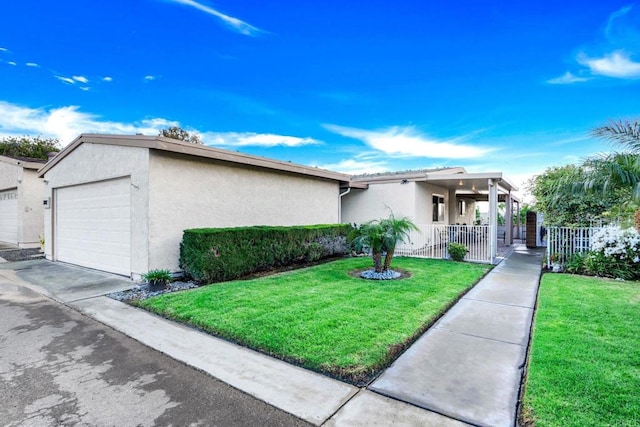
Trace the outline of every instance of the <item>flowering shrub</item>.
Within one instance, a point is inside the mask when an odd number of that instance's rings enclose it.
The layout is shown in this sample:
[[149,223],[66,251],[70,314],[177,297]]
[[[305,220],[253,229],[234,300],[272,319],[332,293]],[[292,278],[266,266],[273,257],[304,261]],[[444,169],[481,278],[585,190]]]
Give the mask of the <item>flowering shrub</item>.
[[622,229],[619,227],[615,226],[604,228],[594,234],[591,240],[591,250],[585,260],[585,266],[587,273],[599,276],[627,279],[640,279],[640,236],[636,230],[632,229]]

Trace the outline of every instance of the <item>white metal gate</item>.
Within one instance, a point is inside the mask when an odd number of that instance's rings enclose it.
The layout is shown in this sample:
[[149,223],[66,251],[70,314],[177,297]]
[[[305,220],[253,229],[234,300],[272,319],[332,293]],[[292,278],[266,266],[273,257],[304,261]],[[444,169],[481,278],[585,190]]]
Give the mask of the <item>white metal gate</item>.
[[410,238],[407,242],[398,244],[396,248],[396,256],[403,256],[429,258],[448,258],[447,245],[451,242],[460,243],[467,247],[468,252],[464,260],[476,262],[491,263],[491,249],[489,240],[490,234],[490,226],[486,225],[477,226],[457,225],[418,225],[419,230],[410,232]]

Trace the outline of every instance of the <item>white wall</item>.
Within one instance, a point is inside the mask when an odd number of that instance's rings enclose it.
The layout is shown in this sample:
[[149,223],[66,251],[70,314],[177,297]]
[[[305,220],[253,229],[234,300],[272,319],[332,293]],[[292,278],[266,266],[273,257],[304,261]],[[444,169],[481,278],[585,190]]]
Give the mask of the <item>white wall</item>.
[[397,183],[371,184],[367,190],[352,189],[351,192],[342,198],[342,222],[361,224],[368,221],[388,217],[390,208],[396,217],[408,217],[416,223],[415,199],[416,185],[415,181],[404,184]]
[[449,194],[448,189],[428,183],[421,182],[417,183],[416,200],[416,224],[426,225],[433,224],[433,203],[432,196],[436,195],[444,197],[445,211],[444,222],[438,222],[435,224],[447,224],[450,217]]
[[52,227],[55,202],[52,189],[127,176],[131,176],[131,270],[134,276],[148,271],[149,257],[148,238],[148,200],[149,182],[148,178],[149,162],[148,149],[144,148],[84,143],[79,146],[45,174],[45,188],[43,197],[52,197],[52,209],[44,209],[45,241],[45,254],[48,259],[54,259],[55,255],[52,251]]
[[18,204],[19,214],[18,243],[20,247],[31,247],[35,248],[40,247],[39,239],[44,232],[44,211],[42,202],[44,189],[44,182],[38,175],[36,170],[28,169],[23,169],[22,180],[21,185],[18,190]]
[[149,269],[163,268],[178,271],[179,246],[184,229],[192,228],[206,228],[260,225],[301,225],[338,223],[339,187],[338,182],[278,172],[152,150],[150,156],[149,238],[150,246],[150,256]]
[[32,247],[39,247],[39,237],[43,232],[44,228],[42,204],[43,181],[37,177],[37,171],[29,169],[25,169],[21,166],[0,162],[0,191],[15,188],[17,188],[18,196],[18,218],[17,241],[18,246],[23,248]]

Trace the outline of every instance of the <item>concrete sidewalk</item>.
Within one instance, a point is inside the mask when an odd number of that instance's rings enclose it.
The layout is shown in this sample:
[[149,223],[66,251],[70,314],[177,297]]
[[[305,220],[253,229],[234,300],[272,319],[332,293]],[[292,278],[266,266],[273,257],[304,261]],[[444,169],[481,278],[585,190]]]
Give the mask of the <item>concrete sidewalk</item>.
[[540,271],[540,255],[518,249],[488,275],[368,388],[359,388],[286,363],[135,308],[102,295],[134,284],[126,279],[76,267],[44,261],[30,261],[23,264],[16,263],[0,265],[0,274],[62,302],[148,346],[207,373],[247,393],[316,425],[341,426],[397,425],[412,426],[465,426],[466,422],[477,425],[513,425],[520,380]]
[[513,426],[516,422],[516,408],[541,270],[541,252],[520,246],[493,270],[448,312],[369,387],[373,391],[474,425],[485,426]]

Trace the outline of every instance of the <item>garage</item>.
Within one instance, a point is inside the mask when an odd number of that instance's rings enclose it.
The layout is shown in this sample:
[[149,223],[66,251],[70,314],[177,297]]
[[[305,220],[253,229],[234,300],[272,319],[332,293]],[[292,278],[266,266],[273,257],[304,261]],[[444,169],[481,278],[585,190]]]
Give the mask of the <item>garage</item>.
[[159,136],[83,134],[69,144],[54,158],[37,172],[44,182],[44,249],[46,258],[127,276],[137,279],[151,270],[166,269],[174,273],[180,273],[180,244],[185,229],[209,227],[220,228],[259,225],[302,225],[339,223],[340,187],[349,181],[350,176],[317,168],[179,141]]
[[129,177],[120,178],[65,187],[56,189],[54,195],[55,228],[55,245],[54,252],[57,260],[100,270],[129,276],[131,272],[131,185]]
[[10,190],[0,191],[0,242],[15,244],[17,243],[18,233],[18,194],[17,189],[12,189]]

